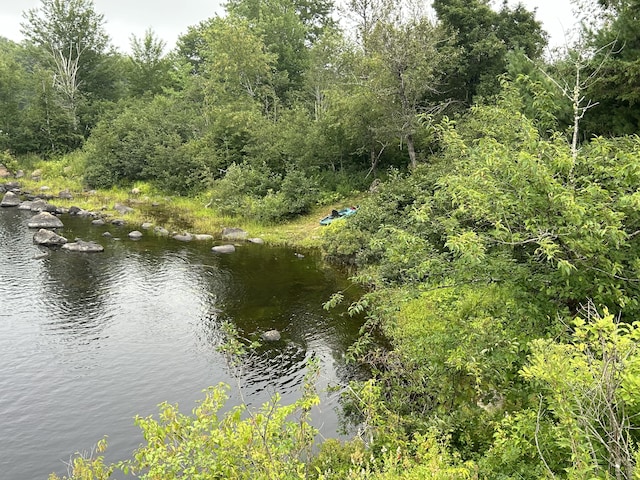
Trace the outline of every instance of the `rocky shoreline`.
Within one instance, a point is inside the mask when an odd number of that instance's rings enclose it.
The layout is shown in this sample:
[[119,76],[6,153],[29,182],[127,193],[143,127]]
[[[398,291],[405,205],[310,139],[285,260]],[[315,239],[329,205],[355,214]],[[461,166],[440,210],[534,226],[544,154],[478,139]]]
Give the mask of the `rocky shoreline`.
[[[122,218],[114,218],[102,212],[88,211],[76,206],[64,208],[51,203],[56,199],[73,200],[72,194],[67,190],[59,192],[57,196],[49,194],[46,190],[37,195],[23,190],[18,182],[9,182],[0,185],[0,193],[2,197],[0,208],[16,208],[30,211],[35,214],[28,222],[28,228],[38,229],[33,238],[34,243],[47,247],[54,248],[59,247],[66,250],[89,253],[104,252],[104,247],[96,242],[89,242],[78,239],[72,242],[57,233],[56,230],[63,229],[64,225],[59,215],[66,214],[84,217],[91,220],[92,225],[101,226],[108,223],[118,226],[124,226],[128,223]],[[179,242],[201,241],[215,242],[219,240],[226,243],[212,246],[211,251],[215,253],[224,254],[233,253],[238,245],[246,242],[260,244],[264,243],[261,238],[251,238],[246,231],[239,228],[225,228],[216,235],[202,233],[180,232],[170,232],[162,226],[155,226],[150,223],[143,223],[140,228],[157,236],[168,236]],[[112,208],[122,216],[135,211],[132,207],[116,203]],[[129,239],[138,240],[146,235],[141,230],[133,230],[128,233]],[[104,237],[110,236],[110,232],[104,232]]]

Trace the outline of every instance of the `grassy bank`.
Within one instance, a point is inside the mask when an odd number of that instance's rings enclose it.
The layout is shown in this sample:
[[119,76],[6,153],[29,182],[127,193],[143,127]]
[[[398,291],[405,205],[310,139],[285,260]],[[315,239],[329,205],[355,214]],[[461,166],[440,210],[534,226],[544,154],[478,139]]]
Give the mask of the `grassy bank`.
[[[82,183],[82,164],[80,160],[76,161],[72,154],[61,160],[44,162],[40,161],[25,162],[22,168],[25,175],[18,180],[23,190],[32,194],[53,197],[52,202],[59,206],[68,208],[74,206],[90,211],[98,212],[108,218],[123,218],[129,225],[138,226],[148,221],[156,226],[161,226],[172,232],[185,232],[217,235],[226,227],[235,227],[245,229],[251,237],[260,237],[267,243],[275,245],[287,245],[302,248],[318,248],[323,227],[319,224],[319,220],[332,210],[341,208],[345,205],[356,204],[362,199],[362,195],[345,199],[328,205],[316,206],[308,213],[282,223],[272,224],[263,224],[250,220],[225,216],[215,211],[206,193],[193,197],[172,196],[156,190],[147,184],[139,183],[127,188],[114,188],[107,190],[98,190],[86,191]],[[116,203],[132,207],[134,211],[123,216],[114,209]],[[74,197],[70,199],[56,198],[61,191],[68,191]]]

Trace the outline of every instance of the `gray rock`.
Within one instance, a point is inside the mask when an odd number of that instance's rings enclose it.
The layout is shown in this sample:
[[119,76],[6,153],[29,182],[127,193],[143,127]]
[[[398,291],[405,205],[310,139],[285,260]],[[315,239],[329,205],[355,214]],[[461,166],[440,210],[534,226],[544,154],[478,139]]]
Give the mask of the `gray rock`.
[[252,238],[248,238],[247,241],[251,243],[258,244],[264,244],[264,240],[261,238],[256,237]]
[[193,235],[192,235],[188,233],[184,233],[182,234],[177,234],[172,236],[172,238],[178,241],[187,242],[189,242],[193,240]]
[[264,341],[275,342],[273,341],[278,341],[281,339],[281,335],[279,331],[274,329],[275,330],[270,330],[262,333],[261,337]]
[[143,234],[139,231],[135,230],[128,234],[129,238],[136,240],[142,238]]
[[222,239],[228,241],[237,241],[246,240],[248,236],[247,232],[239,228],[223,228],[221,235]]
[[114,236],[108,231],[104,231],[106,232],[103,232],[102,236],[107,238],[111,238]]
[[42,171],[39,169],[37,169],[32,172],[31,177],[33,180],[37,180],[38,179],[42,176]]
[[18,206],[21,202],[20,197],[16,194],[13,192],[9,191],[4,194],[2,201],[0,203],[0,207],[13,207]]
[[57,209],[56,205],[51,204],[44,200],[40,199],[35,199],[31,204],[31,212],[44,212],[55,213]]
[[167,236],[169,235],[169,231],[166,229],[162,227],[158,227],[158,226],[154,228],[154,233],[157,235],[163,236]]
[[125,215],[134,211],[134,209],[125,205],[120,204],[116,203],[113,208],[119,213],[122,215]]
[[124,226],[126,222],[122,219],[115,219],[111,221],[111,225],[112,224],[116,226]]
[[95,226],[101,226],[105,225],[106,221],[105,223],[104,219],[99,218],[97,219],[92,220],[91,224]]
[[23,202],[18,205],[18,209],[23,210],[31,210],[31,209],[33,202],[28,200]]
[[30,219],[27,224],[29,228],[43,228],[48,229],[63,228],[64,226],[61,220],[57,217],[48,212],[41,212]]
[[216,253],[225,253],[223,254],[231,253],[235,252],[235,246],[230,244],[226,244],[228,245],[221,245],[212,247],[212,251]]
[[95,253],[104,251],[104,247],[101,245],[91,241],[87,242],[80,240],[76,239],[76,241],[72,243],[67,243],[62,246],[62,249],[77,252]]
[[44,253],[37,254],[32,257],[32,259],[37,260],[43,259],[49,256],[49,252],[42,252]]
[[194,240],[199,241],[212,241],[214,237],[212,235],[206,234],[194,234],[193,236]]
[[42,186],[38,189],[42,192],[45,192],[50,190],[50,187],[48,186]]
[[40,229],[33,235],[33,241],[35,244],[49,246],[57,246],[66,244],[68,241],[66,238],[61,236],[50,230],[44,229]]
[[73,198],[73,196],[67,188],[66,190],[60,191],[58,195],[59,198],[61,199],[72,200]]
[[150,229],[153,225],[153,224],[149,222],[146,222],[141,225],[142,230],[143,229]]

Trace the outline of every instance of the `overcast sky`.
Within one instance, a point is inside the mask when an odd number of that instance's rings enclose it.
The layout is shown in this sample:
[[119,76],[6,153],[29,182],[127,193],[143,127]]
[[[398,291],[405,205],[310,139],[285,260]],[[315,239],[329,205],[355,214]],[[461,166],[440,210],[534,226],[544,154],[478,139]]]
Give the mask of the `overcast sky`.
[[[166,42],[169,49],[173,47],[178,36],[186,32],[187,28],[215,15],[223,13],[222,0],[94,0],[94,5],[97,12],[105,14],[106,29],[114,45],[123,51],[128,51],[130,35],[142,36],[147,28],[152,28],[155,33]],[[545,29],[551,34],[553,46],[564,44],[564,32],[571,28],[574,22],[570,0],[522,0],[529,9],[537,8],[537,18],[543,22]],[[20,26],[23,11],[40,5],[40,0],[0,0],[0,35],[15,41],[21,41]],[[518,0],[510,0],[509,4],[515,4]]]

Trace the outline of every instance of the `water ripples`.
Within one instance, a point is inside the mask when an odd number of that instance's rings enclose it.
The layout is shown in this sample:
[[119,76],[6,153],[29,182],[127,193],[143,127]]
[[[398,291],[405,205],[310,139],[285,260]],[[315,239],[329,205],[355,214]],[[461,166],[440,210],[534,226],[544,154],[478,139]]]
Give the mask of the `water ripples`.
[[[109,450],[114,460],[127,456],[141,440],[131,418],[155,413],[158,402],[178,402],[188,412],[207,386],[222,382],[234,384],[237,378],[244,386],[243,398],[255,407],[279,392],[287,404],[299,397],[309,359],[318,358],[323,377],[332,383],[348,381],[339,368],[342,352],[357,333],[359,325],[346,325],[336,316],[330,316],[320,307],[333,291],[342,289],[335,278],[318,268],[313,259],[294,256],[291,250],[252,245],[239,247],[234,255],[211,255],[209,244],[178,244],[168,239],[145,237],[137,243],[128,239],[125,230],[108,225],[99,229],[80,218],[64,217],[64,237],[98,241],[106,247],[103,254],[81,254],[59,250],[44,250],[32,243],[33,232],[25,226],[31,212],[0,208],[0,425],[0,469],[2,476],[13,480],[40,478],[57,469],[74,451],[88,449],[105,434],[115,440]],[[263,344],[249,355],[238,378],[217,349],[226,337],[220,326],[224,320],[233,323],[243,335],[254,339],[262,332],[275,328],[283,333],[283,341]],[[321,422],[328,424],[328,436],[336,429],[337,419],[325,404]],[[110,230],[119,240],[102,238],[103,230]]]

